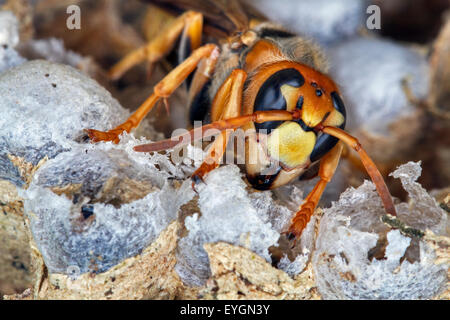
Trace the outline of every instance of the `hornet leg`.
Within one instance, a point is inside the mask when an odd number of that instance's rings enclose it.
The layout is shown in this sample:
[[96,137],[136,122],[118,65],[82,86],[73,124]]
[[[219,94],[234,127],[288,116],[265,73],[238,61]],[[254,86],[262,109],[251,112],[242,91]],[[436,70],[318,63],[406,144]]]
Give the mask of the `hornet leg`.
[[299,210],[293,218],[287,233],[289,240],[298,239],[312,216],[317,205],[327,184],[332,178],[338,165],[343,147],[342,141],[340,142],[321,159],[319,171],[318,175],[320,179],[313,189],[305,199]]
[[120,78],[127,70],[140,63],[146,61],[151,65],[160,60],[172,50],[178,38],[181,36],[181,48],[183,54],[187,54],[187,48],[194,50],[200,47],[203,27],[203,17],[201,13],[191,11],[187,11],[176,19],[160,32],[161,33],[146,45],[131,52],[110,69],[109,73],[109,77],[114,80]]
[[[240,115],[244,83],[247,76],[243,70],[235,69],[219,89],[213,101],[211,115],[212,121],[229,119]],[[226,130],[217,135],[213,143],[209,149],[205,160],[197,170],[192,174],[193,185],[203,180],[204,176],[211,171],[219,166],[220,161],[225,151],[231,134],[234,129],[232,130]]]
[[124,131],[129,132],[134,128],[138,126],[141,121],[154,106],[159,99],[167,99],[195,69],[199,63],[204,59],[208,60],[210,65],[215,63],[219,54],[218,47],[212,44],[207,44],[197,49],[182,63],[175,68],[154,87],[154,91],[141,105],[126,121],[115,128],[106,132],[99,131],[91,129],[86,130],[92,142],[105,141],[112,141],[115,143],[119,143],[119,135],[123,133]]

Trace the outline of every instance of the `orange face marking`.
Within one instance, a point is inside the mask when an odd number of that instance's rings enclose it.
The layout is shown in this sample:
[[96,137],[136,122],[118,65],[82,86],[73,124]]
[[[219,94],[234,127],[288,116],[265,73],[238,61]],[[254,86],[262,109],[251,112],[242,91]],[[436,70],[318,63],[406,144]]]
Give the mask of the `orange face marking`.
[[[253,73],[251,77],[246,91],[244,97],[244,114],[250,114],[253,110],[256,97],[259,89],[270,76],[276,72],[285,69],[295,69],[299,71],[304,78],[305,82],[302,86],[296,89],[298,92],[298,98],[303,97],[302,114],[302,119],[308,127],[313,127],[322,122],[327,114],[331,115],[335,110],[330,93],[339,91],[333,81],[325,75],[305,65],[296,62],[288,61],[280,61],[259,66]],[[288,108],[292,108],[292,101],[294,94],[286,87],[281,91],[286,91],[289,97],[286,101]]]

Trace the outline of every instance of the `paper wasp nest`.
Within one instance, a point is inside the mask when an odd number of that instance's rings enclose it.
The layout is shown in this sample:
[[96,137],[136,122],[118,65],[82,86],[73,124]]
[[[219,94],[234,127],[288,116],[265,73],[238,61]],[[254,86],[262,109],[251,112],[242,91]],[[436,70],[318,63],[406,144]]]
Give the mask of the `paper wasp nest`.
[[3,99],[0,103],[0,137],[0,178],[7,179],[21,187],[24,183],[18,171],[12,166],[9,156],[19,157],[34,166],[46,156],[51,159],[63,151],[68,151],[78,144],[75,140],[79,139],[83,133],[82,129],[96,127],[104,130],[120,123],[128,114],[110,94],[93,80],[85,76],[78,71],[70,67],[41,60],[27,62],[0,75],[0,95]]
[[[192,198],[193,193],[188,182],[177,190],[170,186],[169,179],[175,177],[164,170],[156,170],[157,159],[148,159],[139,161],[139,157],[124,150],[123,145],[100,144],[75,147],[70,151],[62,153],[42,166],[38,171],[29,187],[24,194],[25,199],[25,211],[30,221],[31,230],[50,273],[70,273],[69,269],[74,268],[78,273],[95,272],[104,272],[124,259],[136,255],[149,245],[170,222],[175,220],[179,207]],[[161,167],[165,164],[159,161]]]
[[186,284],[199,286],[204,284],[210,275],[208,256],[203,247],[204,244],[222,241],[248,248],[270,262],[269,247],[276,245],[281,232],[294,212],[272,200],[270,192],[256,193],[249,192],[247,187],[242,178],[238,168],[232,164],[219,168],[210,173],[203,184],[196,187],[198,191],[198,211],[185,219],[185,224],[188,234],[179,240],[178,261],[176,269]]
[[403,186],[410,196],[410,203],[397,204],[398,217],[408,228],[392,229],[380,219],[385,214],[372,183],[367,181],[357,189],[350,188],[341,195],[340,200],[324,211],[324,215],[321,221],[313,262],[318,289],[324,299],[429,299],[445,289],[447,284],[447,274],[450,262],[448,258],[439,258],[426,235],[411,228],[422,230],[429,229],[436,235],[447,236],[442,238],[443,252],[448,244],[447,213],[438,206],[436,202],[415,180],[419,177],[421,169],[419,164],[411,162],[400,167],[391,174],[395,177],[400,178]]

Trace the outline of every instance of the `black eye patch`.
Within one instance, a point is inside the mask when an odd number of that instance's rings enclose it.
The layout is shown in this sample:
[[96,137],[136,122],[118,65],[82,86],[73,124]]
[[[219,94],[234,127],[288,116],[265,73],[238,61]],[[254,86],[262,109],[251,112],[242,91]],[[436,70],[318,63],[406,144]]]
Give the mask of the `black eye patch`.
[[[261,87],[256,96],[254,107],[254,111],[284,110],[287,108],[287,103],[281,91],[281,87],[286,84],[297,88],[302,86],[305,82],[304,78],[298,70],[291,68],[285,69],[276,72],[267,79]],[[259,131],[263,129],[267,130],[267,135],[284,121],[269,121],[271,122],[255,123],[255,127]]]
[[[327,134],[321,134],[318,138],[315,145],[310,157],[311,162],[318,160],[329,151],[338,143],[338,139],[334,137]],[[338,127],[344,130],[346,122],[345,120],[346,116],[346,112],[344,104],[342,100],[337,92],[331,92],[331,96],[333,103],[334,108],[338,111],[344,116],[344,120],[343,124]]]

